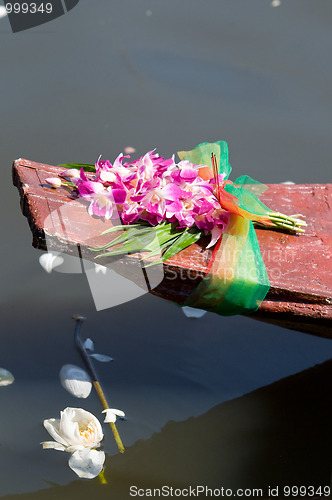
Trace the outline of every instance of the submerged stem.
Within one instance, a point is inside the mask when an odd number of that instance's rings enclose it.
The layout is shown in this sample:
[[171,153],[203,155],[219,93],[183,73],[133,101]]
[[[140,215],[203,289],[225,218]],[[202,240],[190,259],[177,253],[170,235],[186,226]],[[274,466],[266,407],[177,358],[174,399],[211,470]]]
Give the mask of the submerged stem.
[[[85,349],[82,344],[79,334],[81,326],[83,322],[86,318],[80,315],[76,315],[72,318],[76,321],[75,331],[74,336],[75,344],[83,360],[91,378],[96,391],[104,409],[108,409],[109,407],[106,398],[98,380],[97,376],[89,357],[87,354]],[[115,424],[114,422],[110,422],[110,425],[112,432],[120,453],[124,453],[125,449]]]

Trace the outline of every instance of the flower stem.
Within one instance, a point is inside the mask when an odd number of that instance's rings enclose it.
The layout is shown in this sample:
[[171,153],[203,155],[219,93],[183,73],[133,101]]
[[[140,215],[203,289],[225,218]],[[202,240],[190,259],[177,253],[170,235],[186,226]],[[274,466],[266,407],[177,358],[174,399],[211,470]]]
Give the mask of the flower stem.
[[[81,355],[82,358],[89,373],[96,391],[104,409],[108,409],[109,407],[105,396],[97,377],[96,373],[88,356],[83,346],[79,335],[80,329],[85,317],[76,314],[73,318],[76,322],[74,337],[76,346]],[[125,449],[115,424],[114,422],[110,422],[110,425],[112,432],[120,453],[124,453]]]
[[305,232],[303,227],[308,226],[304,220],[297,218],[301,216],[300,214],[295,216],[288,216],[284,214],[276,212],[272,212],[267,215],[268,217],[273,224],[279,227],[299,232]]
[[101,469],[103,470],[99,473],[98,478],[100,483],[103,484],[107,484],[107,481],[105,477],[105,469]]

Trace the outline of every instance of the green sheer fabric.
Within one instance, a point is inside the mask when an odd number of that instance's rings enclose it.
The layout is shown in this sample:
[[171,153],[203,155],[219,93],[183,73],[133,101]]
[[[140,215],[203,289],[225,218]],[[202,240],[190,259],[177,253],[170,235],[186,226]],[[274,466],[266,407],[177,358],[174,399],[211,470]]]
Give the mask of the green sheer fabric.
[[[212,255],[213,262],[210,271],[186,301],[185,305],[203,309],[223,315],[248,314],[257,310],[269,290],[270,285],[265,265],[260,250],[253,223],[247,218],[232,214],[228,224]],[[229,182],[225,184],[225,190],[235,198],[236,206],[252,214],[267,215],[270,210],[257,198],[267,187],[247,176],[241,176],[233,183]],[[219,141],[215,143],[202,143],[193,150],[179,153],[180,159],[189,161],[196,164],[211,167],[211,153],[216,154],[219,173],[224,174],[226,180],[232,170],[228,160],[228,151],[227,142]]]

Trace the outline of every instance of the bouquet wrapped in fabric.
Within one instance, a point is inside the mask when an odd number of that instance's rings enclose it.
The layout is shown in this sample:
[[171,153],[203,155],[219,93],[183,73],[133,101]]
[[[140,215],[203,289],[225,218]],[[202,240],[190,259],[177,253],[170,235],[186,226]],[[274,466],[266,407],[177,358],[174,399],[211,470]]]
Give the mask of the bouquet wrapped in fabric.
[[[97,257],[141,252],[144,265],[163,262],[206,235],[211,236],[207,248],[213,247],[212,256],[206,277],[188,300],[186,304],[225,314],[241,313],[256,310],[268,291],[269,283],[263,260],[261,256],[253,224],[295,232],[304,232],[305,223],[299,215],[288,216],[271,210],[258,199],[260,195],[267,187],[247,176],[238,177],[233,183],[229,179],[231,168],[228,158],[227,142],[219,141],[215,143],[202,143],[193,150],[178,152],[180,160],[177,164],[174,157],[166,159],[151,151],[137,160],[131,161],[129,156],[119,155],[113,163],[99,159],[94,166],[86,165],[78,170],[79,164],[65,165],[71,168],[63,172],[61,183],[71,184],[76,190],[79,196],[88,202],[89,215],[117,221],[104,233],[113,233],[121,230],[121,234],[102,247],[94,249],[98,253]],[[49,179],[50,185],[59,186],[59,179]],[[94,174],[87,174],[86,169]],[[222,276],[220,271],[222,262]]]

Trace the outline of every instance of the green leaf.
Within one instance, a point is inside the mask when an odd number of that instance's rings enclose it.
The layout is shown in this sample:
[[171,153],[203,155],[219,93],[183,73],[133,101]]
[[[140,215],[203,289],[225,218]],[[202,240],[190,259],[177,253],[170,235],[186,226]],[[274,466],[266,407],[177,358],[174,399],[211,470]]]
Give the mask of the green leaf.
[[154,227],[150,226],[144,226],[139,224],[135,225],[122,226],[122,225],[115,226],[109,229],[102,233],[103,234],[115,232],[122,232],[119,236],[105,245],[100,247],[94,248],[90,248],[90,250],[95,251],[99,251],[119,244],[126,243],[134,238],[141,238],[142,235],[149,234],[152,239],[156,231]]
[[62,167],[70,169],[75,169],[73,168],[79,169],[83,168],[84,171],[89,172],[95,172],[95,166],[94,164],[78,163],[69,163],[65,164],[61,164],[57,166]]
[[[122,234],[104,246],[90,250],[99,251],[109,249],[110,251],[98,255],[97,258],[102,257],[109,257],[124,254],[143,252],[149,252],[144,258],[144,260],[161,254],[166,250],[161,259],[161,262],[169,258],[199,239],[203,233],[200,231],[187,228],[178,230],[172,223],[167,223],[154,226],[143,226],[140,224],[135,224],[128,226],[116,226],[109,229],[104,232],[113,232],[121,230]],[[111,248],[116,246],[118,248]]]
[[146,264],[143,265],[144,268],[150,267],[158,264],[163,264],[163,259],[161,258],[157,260],[150,263]]
[[193,230],[190,231],[186,229],[181,235],[180,237],[175,240],[173,244],[169,247],[163,255],[162,258],[163,261],[166,261],[177,253],[186,248],[195,242],[199,240],[202,236],[202,231],[196,230],[198,231],[193,232]]
[[118,248],[114,249],[106,253],[100,255],[102,256],[110,256],[123,254],[128,253],[136,253],[142,251],[155,250],[159,245],[158,238],[156,238],[157,229],[153,227],[149,227],[141,230],[134,228],[125,232],[103,247],[96,249],[96,251],[118,245],[122,245]]
[[147,255],[143,257],[143,260],[149,259],[156,256],[156,255],[160,255],[169,245],[170,244],[168,240],[167,242],[166,242],[157,247],[154,251],[150,251]]
[[126,231],[131,228],[138,227],[145,227],[141,224],[133,224],[131,225],[121,225],[113,226],[110,228],[101,233],[102,235],[114,232],[122,231]]
[[170,242],[173,240],[178,238],[182,233],[183,232],[173,232],[170,228],[166,228],[162,231],[156,232],[155,237],[151,243],[147,248],[152,250],[153,248],[156,244],[160,247],[162,245],[166,242]]

